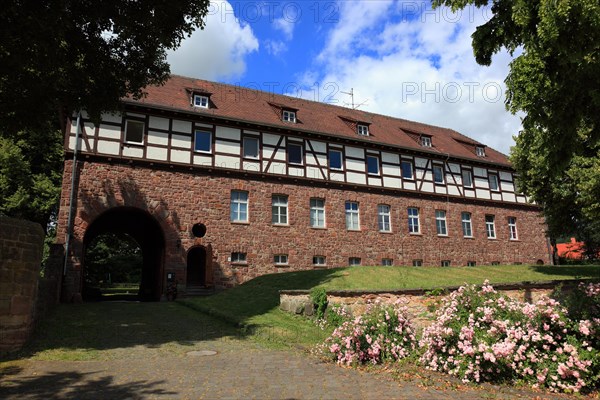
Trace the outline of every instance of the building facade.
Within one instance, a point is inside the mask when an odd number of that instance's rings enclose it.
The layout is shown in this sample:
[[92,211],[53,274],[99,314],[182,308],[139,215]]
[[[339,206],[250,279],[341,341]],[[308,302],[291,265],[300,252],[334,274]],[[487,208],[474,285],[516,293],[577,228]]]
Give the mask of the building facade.
[[[142,286],[148,298],[157,299],[163,294],[168,273],[174,275],[182,290],[199,286],[229,287],[265,273],[354,265],[431,266],[453,266],[550,262],[544,222],[539,209],[515,189],[515,173],[504,155],[452,130],[316,102],[183,77],[173,76],[164,86],[148,88],[148,96],[140,100],[124,100],[121,113],[104,115],[96,126],[84,114],[78,129],[75,116],[68,121],[65,138],[66,154],[58,238],[65,241],[70,231],[66,291],[79,292],[83,284],[86,246],[101,232],[127,232],[139,243],[144,255]],[[73,156],[77,147],[77,165],[73,170]]]

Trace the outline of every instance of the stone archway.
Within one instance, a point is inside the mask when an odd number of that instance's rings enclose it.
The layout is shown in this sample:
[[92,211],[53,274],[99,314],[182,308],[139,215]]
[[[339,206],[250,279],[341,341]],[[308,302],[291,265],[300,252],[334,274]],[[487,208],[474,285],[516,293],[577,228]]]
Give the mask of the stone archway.
[[[125,233],[132,237],[139,245],[142,251],[143,263],[140,287],[140,299],[146,301],[160,301],[163,287],[163,282],[165,247],[165,241],[163,232],[158,222],[148,213],[140,209],[131,207],[116,207],[104,212],[90,224],[85,233],[83,243],[83,253],[94,238],[104,233]],[[81,268],[85,270],[85,256]]]

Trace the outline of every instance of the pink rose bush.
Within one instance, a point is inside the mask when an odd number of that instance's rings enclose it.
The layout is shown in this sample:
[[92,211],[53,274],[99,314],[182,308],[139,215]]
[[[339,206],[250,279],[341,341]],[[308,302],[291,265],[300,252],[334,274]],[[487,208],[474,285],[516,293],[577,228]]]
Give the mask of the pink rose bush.
[[[522,381],[536,387],[545,387],[553,391],[578,392],[596,387],[600,379],[600,318],[582,319],[570,319],[566,308],[557,301],[546,297],[533,304],[520,302],[500,294],[486,281],[482,287],[464,286],[444,299],[436,314],[436,321],[424,330],[420,345],[424,351],[420,360],[428,369],[445,372],[459,377],[465,382],[500,381]],[[588,284],[579,288],[573,296],[584,296],[592,305],[587,310],[600,306],[600,284]]]
[[393,306],[384,306],[377,304],[370,304],[364,314],[351,320],[347,319],[333,331],[331,335],[320,348],[320,352],[342,365],[353,365],[370,363],[376,364],[388,361],[394,361],[408,356],[415,348],[417,342],[414,329],[407,316],[407,309],[397,304]]

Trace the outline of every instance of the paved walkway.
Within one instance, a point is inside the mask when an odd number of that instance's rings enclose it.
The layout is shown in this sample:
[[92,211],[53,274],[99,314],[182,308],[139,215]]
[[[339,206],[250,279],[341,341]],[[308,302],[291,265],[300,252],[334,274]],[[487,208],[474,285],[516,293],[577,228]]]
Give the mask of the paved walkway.
[[[385,371],[367,372],[326,363],[304,353],[264,349],[250,341],[222,334],[227,329],[211,318],[174,305],[141,304],[122,307],[99,305],[65,308],[48,319],[55,326],[47,326],[33,344],[31,357],[0,364],[0,399],[226,399],[444,399],[453,398],[462,399],[565,398],[504,387],[486,386],[478,387],[464,386],[439,374],[418,378],[407,376],[395,381]],[[42,361],[81,354],[86,355],[86,348],[92,351],[94,361]],[[187,355],[191,352],[213,351],[215,355]]]

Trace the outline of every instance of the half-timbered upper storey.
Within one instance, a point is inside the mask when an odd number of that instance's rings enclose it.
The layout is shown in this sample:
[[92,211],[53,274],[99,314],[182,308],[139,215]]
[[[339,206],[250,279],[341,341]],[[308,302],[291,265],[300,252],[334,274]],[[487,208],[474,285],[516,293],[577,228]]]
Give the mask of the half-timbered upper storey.
[[[85,154],[118,159],[138,160],[155,164],[186,166],[199,169],[236,170],[247,174],[274,175],[309,181],[331,181],[343,185],[371,187],[408,192],[511,203],[527,203],[526,197],[516,192],[513,171],[505,155],[453,130],[337,106],[229,85],[177,76],[173,76],[164,86],[147,88],[148,96],[140,100],[124,99],[124,112],[117,114],[105,114],[98,126],[84,118],[79,149]],[[76,123],[73,117],[66,147],[72,151],[75,147]]]

